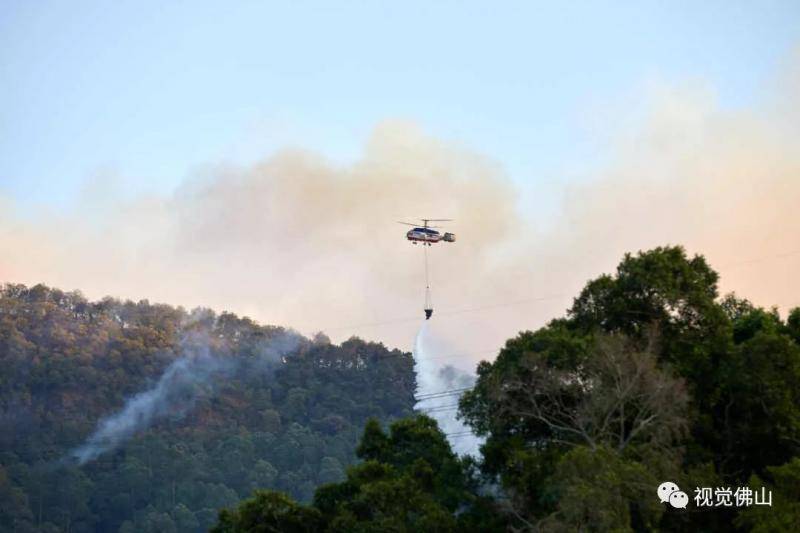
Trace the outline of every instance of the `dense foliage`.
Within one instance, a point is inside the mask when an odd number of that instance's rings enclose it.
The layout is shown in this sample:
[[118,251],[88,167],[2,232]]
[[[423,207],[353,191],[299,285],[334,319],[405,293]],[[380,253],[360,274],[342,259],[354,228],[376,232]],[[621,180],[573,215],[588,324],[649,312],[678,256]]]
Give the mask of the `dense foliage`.
[[[292,520],[303,512],[312,530],[345,531],[485,531],[509,529],[520,531],[796,531],[800,522],[800,309],[794,309],[784,321],[775,310],[764,310],[732,295],[719,298],[716,274],[701,256],[688,257],[681,247],[667,247],[624,257],[615,275],[605,275],[588,283],[565,317],[509,340],[494,361],[479,364],[477,385],[460,399],[460,415],[487,441],[477,462],[454,459],[427,418],[396,421],[388,437],[375,422],[368,424],[358,452],[364,462],[349,469],[346,481],[318,488],[312,506],[302,506],[267,491],[220,516],[217,532],[294,531]],[[767,487],[773,491],[773,506],[724,507],[676,509],[659,501],[655,490],[662,481],[674,481],[692,498],[695,487]],[[278,517],[286,509],[286,522]]]
[[[625,256],[615,273],[588,282],[564,317],[510,339],[493,362],[481,362],[475,387],[460,399],[460,414],[486,441],[478,459],[456,457],[433,419],[411,415],[413,380],[410,356],[354,339],[335,347],[323,338],[305,340],[278,360],[264,366],[261,355],[286,332],[231,315],[109,300],[95,303],[44,287],[6,286],[0,299],[1,412],[0,421],[0,529],[22,531],[197,531],[212,526],[217,533],[301,531],[361,532],[464,531],[795,531],[800,517],[800,308],[785,317],[732,295],[719,297],[716,274],[701,256],[689,257],[681,247],[667,247]],[[77,466],[67,453],[89,436],[97,421],[154,380],[179,355],[185,335],[199,331],[214,354],[239,362],[217,384],[202,382],[148,430],[87,465]],[[664,480],[674,481],[692,497],[695,487],[765,487],[773,492],[773,507],[724,507],[676,509],[660,502],[655,489]]]
[[[257,488],[279,489],[302,501],[311,501],[315,486],[344,479],[346,466],[354,462],[357,439],[368,418],[388,421],[411,414],[414,384],[411,355],[354,339],[335,346],[322,336],[311,340],[300,338],[296,348],[277,362],[264,362],[261,351],[287,332],[227,313],[218,315],[206,310],[193,311],[142,302],[122,302],[109,298],[93,303],[78,295],[40,286],[5,285],[0,296],[0,531],[61,531],[186,532],[205,531],[215,522],[218,510],[248,496]],[[78,465],[68,453],[90,436],[99,420],[119,410],[129,397],[152,386],[170,364],[182,355],[181,342],[188,332],[203,332],[215,354],[231,363],[226,372],[199,383],[147,429],[86,465]]]
[[357,454],[364,462],[348,469],[347,478],[343,482],[324,485],[317,489],[312,506],[302,506],[275,492],[261,491],[235,509],[223,511],[213,533],[321,531],[346,533],[371,532],[460,532],[501,530],[505,527],[504,519],[496,510],[491,498],[478,495],[475,477],[471,475],[471,461],[454,456],[444,435],[433,420],[425,416],[393,422],[387,435],[375,420],[368,422]]
[[[520,524],[540,530],[664,530],[729,531],[734,522],[743,528],[756,527],[767,514],[774,524],[798,523],[797,461],[800,454],[800,309],[794,309],[785,322],[776,311],[766,311],[733,296],[718,298],[716,274],[701,256],[687,257],[681,247],[669,247],[625,257],[614,276],[605,275],[588,283],[564,318],[509,340],[494,362],[479,364],[477,386],[461,400],[462,413],[477,432],[487,437],[482,466],[485,476],[500,483]],[[655,489],[661,481],[672,480],[691,496],[696,487],[733,487],[759,484],[761,478],[773,479],[780,504],[770,508],[672,509],[655,499]]]

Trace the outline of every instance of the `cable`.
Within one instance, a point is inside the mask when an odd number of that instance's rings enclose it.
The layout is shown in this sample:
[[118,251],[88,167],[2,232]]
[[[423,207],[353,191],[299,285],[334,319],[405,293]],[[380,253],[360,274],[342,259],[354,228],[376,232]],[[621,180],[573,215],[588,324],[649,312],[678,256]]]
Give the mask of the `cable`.
[[432,396],[437,396],[445,394],[457,393],[473,389],[470,387],[458,387],[460,388],[447,389],[443,391],[436,392],[430,393],[424,393],[416,397],[418,398],[428,398]]
[[444,359],[474,355],[496,352],[500,350],[497,348],[491,348],[487,349],[467,352],[463,352],[445,355],[440,356],[426,357],[425,360]]
[[[447,310],[437,313],[438,317],[445,316],[449,316],[490,309],[514,306],[528,303],[551,300],[566,297],[566,295],[560,294],[541,297],[536,297],[513,301],[473,307],[467,307],[458,309]],[[394,324],[408,322],[419,322],[419,317],[401,317],[380,321],[324,328],[320,328],[320,331],[327,331],[329,332],[348,329],[358,329],[372,327],[377,327]]]
[[541,297],[528,298],[520,300],[502,303],[493,304],[476,307],[463,308],[444,312],[439,314],[439,316],[451,316],[470,312],[479,311],[496,308],[506,307],[528,303],[535,302],[544,301],[567,297],[567,295],[561,294],[553,295]]
[[739,266],[749,264],[763,262],[770,259],[776,259],[788,257],[795,255],[800,254],[800,250],[795,250],[784,253],[768,256],[764,256],[757,258],[722,264],[719,268],[727,268]]
[[454,411],[458,411],[458,407],[451,407],[449,408],[435,409],[419,411],[423,414],[428,415],[435,415],[441,413],[445,413]]
[[463,387],[461,388],[451,389],[439,392],[431,393],[427,393],[420,395],[416,397],[417,401],[425,400],[430,399],[436,398],[442,396],[446,396],[454,394],[462,393],[466,391],[470,390],[474,387]]
[[415,398],[418,404],[429,400],[433,400],[447,398],[453,396],[461,396],[465,391],[458,391],[454,392],[445,392],[434,395],[424,397],[420,398]]
[[477,436],[470,430],[465,430],[467,431],[454,432],[446,434],[445,433],[445,437],[450,438],[458,437],[471,436]]
[[[417,404],[423,403],[424,402],[428,400],[435,400],[448,398],[453,397],[459,397],[464,393],[458,392],[454,393],[452,393],[442,394],[438,396],[434,397],[424,398],[417,400]],[[434,406],[429,406],[432,407],[436,407]]]
[[424,257],[425,269],[425,279],[426,283],[425,296],[425,305],[424,310],[432,309],[431,293],[430,289],[429,276],[428,249],[427,243],[423,242]]
[[[490,309],[506,307],[524,304],[532,302],[544,301],[568,297],[571,295],[563,294],[549,295],[551,296],[529,298],[508,302],[502,302],[494,304],[456,309],[437,312],[437,317],[449,316]],[[326,328],[321,328],[322,331],[331,331],[377,327],[399,323],[420,321],[418,317],[397,317],[399,318],[389,319],[383,321],[353,324]],[[728,268],[746,264],[760,262],[772,259],[778,259],[800,254],[800,250],[793,250],[786,253],[749,259],[736,262],[732,262],[723,264],[718,268]],[[426,287],[428,284],[426,275]]]
[[[439,356],[430,357],[426,357],[425,360],[444,359],[459,357],[464,357],[472,355],[478,355],[496,352],[498,352],[499,348],[491,348],[489,349],[456,353]],[[409,356],[413,358],[413,352],[402,352],[398,354],[391,353],[377,357],[379,359],[385,359],[395,357]]]
[[435,406],[433,407],[420,409],[420,411],[427,413],[452,410],[454,409],[458,409],[459,405],[455,404],[454,405],[440,406]]
[[[523,304],[533,302],[550,300],[565,297],[565,295],[560,294],[543,297],[531,298],[509,302],[439,312],[438,316],[451,316],[464,313]],[[338,329],[353,329],[364,327],[380,326],[404,322],[419,321],[417,317],[409,317],[369,323],[356,324],[334,328],[327,328],[328,331],[334,331]],[[472,388],[463,388],[426,394],[415,398],[419,402],[460,394]],[[723,268],[775,258],[781,258],[790,256],[800,253],[800,249],[780,255],[751,259],[734,263],[728,263],[722,266]],[[438,359],[491,352],[497,349],[489,349],[478,352],[465,352],[461,354],[454,354],[432,357],[426,359]],[[427,248],[425,254],[426,280],[426,288],[428,285]],[[407,351],[397,354],[390,354],[380,358],[409,355]],[[628,311],[634,313],[633,309]]]

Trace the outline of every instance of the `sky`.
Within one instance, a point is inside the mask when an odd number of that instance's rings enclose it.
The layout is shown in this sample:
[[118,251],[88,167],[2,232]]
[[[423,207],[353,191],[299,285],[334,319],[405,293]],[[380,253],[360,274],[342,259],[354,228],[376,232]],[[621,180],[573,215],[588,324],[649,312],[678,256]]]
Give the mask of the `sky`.
[[500,161],[516,181],[535,190],[576,176],[578,169],[602,155],[593,121],[605,111],[629,107],[634,92],[655,79],[699,79],[713,87],[722,106],[741,106],[755,99],[760,83],[800,39],[800,5],[794,2],[405,2],[392,6],[379,2],[47,2],[4,2],[0,10],[0,166],[0,192],[28,205],[62,206],[79,195],[85,182],[116,176],[125,192],[168,191],[208,162],[250,162],[289,144],[311,148],[338,162],[355,160],[376,123],[389,118],[413,119],[434,135],[463,143]]
[[[311,330],[332,325],[346,337],[355,325],[408,316],[417,281],[395,219],[417,216],[452,217],[461,236],[448,259],[441,249],[436,301],[451,311],[555,294],[562,295],[536,313],[514,309],[493,318],[468,318],[451,327],[451,338],[464,329],[490,331],[469,341],[489,351],[509,335],[560,314],[586,279],[612,269],[624,251],[677,242],[729,269],[726,288],[748,291],[760,304],[786,306],[800,300],[789,274],[796,266],[791,203],[798,198],[798,112],[789,87],[799,78],[800,6],[797,2],[404,2],[389,6],[381,2],[5,2],[0,5],[0,247],[0,281],[43,282],[87,293],[226,309]],[[404,348],[413,343],[413,322],[405,329],[356,331]]]

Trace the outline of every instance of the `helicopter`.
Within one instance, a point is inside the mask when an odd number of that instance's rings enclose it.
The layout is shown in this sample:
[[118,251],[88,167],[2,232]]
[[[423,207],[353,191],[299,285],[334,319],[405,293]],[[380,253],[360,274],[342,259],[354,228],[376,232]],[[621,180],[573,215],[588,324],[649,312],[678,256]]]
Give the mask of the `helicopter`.
[[423,226],[406,222],[398,222],[398,223],[414,227],[406,233],[406,238],[416,246],[419,242],[423,245],[425,264],[425,279],[426,283],[425,292],[425,302],[424,311],[426,320],[430,319],[433,313],[433,309],[431,297],[427,251],[425,247],[442,241],[449,242],[455,242],[456,238],[454,233],[446,232],[443,234],[436,230],[437,226],[430,226],[429,222],[448,222],[453,221],[450,219],[426,219],[422,218]]
[[424,245],[430,246],[441,241],[450,242],[455,242],[456,238],[455,234],[447,232],[443,234],[436,230],[437,226],[430,226],[429,222],[449,222],[453,220],[449,219],[424,219],[419,219],[424,223],[422,225],[405,222],[398,222],[398,223],[414,227],[406,233],[406,238],[414,244],[422,243]]

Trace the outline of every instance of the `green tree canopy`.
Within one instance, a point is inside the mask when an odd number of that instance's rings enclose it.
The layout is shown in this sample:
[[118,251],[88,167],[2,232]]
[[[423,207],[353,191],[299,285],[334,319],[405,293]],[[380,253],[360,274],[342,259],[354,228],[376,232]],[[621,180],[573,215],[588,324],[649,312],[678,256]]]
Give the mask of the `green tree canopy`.
[[[648,504],[657,479],[674,479],[686,486],[708,482],[745,485],[752,474],[760,476],[800,455],[800,348],[797,335],[800,313],[795,308],[784,323],[775,311],[766,311],[734,296],[718,298],[717,275],[701,256],[689,257],[681,247],[666,247],[623,257],[615,275],[604,275],[588,283],[565,316],[534,332],[525,332],[507,342],[494,362],[479,364],[477,385],[461,399],[461,413],[478,433],[486,436],[481,467],[484,473],[501,484],[509,500],[511,514],[521,524],[542,529],[722,529],[733,520],[735,511],[725,509],[681,517]],[[605,503],[592,510],[584,502],[594,498]]]
[[[368,422],[357,451],[364,463],[348,468],[345,481],[324,485],[316,490],[312,506],[301,508],[317,531],[343,532],[406,532],[429,531],[433,532],[484,531],[503,527],[503,518],[492,510],[491,500],[476,493],[468,475],[469,470],[463,461],[454,455],[443,434],[431,418],[424,416],[395,421],[386,434],[375,419]],[[244,502],[235,510],[222,512],[215,532],[273,531],[269,529],[259,529],[244,517],[264,514],[270,517],[261,521],[276,524],[272,516],[285,507],[289,516],[299,516],[296,505],[277,493],[259,493],[255,499]],[[283,531],[303,531],[286,521]],[[259,506],[264,507],[258,511],[251,508]]]

